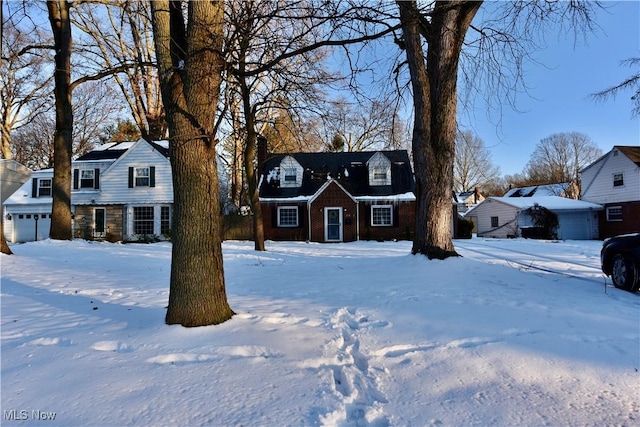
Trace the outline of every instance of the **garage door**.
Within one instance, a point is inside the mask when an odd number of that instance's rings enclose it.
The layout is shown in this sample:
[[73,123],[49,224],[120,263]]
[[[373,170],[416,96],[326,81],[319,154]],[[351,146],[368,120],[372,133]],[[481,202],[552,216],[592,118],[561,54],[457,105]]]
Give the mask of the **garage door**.
[[558,235],[559,239],[572,240],[588,240],[593,238],[592,233],[593,227],[591,215],[587,212],[572,212],[570,213],[563,213],[558,215],[559,224]]
[[[37,240],[43,240],[48,238],[49,236],[51,221],[51,214],[15,214],[12,219],[14,223],[14,238],[15,242],[27,242]],[[38,216],[38,220],[35,219],[36,215]],[[36,234],[36,228],[37,230],[37,237]]]

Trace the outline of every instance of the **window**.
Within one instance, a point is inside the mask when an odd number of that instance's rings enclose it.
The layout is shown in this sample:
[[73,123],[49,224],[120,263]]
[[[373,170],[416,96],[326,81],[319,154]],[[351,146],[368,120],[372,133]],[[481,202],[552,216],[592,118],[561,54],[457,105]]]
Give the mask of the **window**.
[[163,235],[169,234],[171,230],[171,218],[170,207],[166,206],[162,206],[161,209],[161,228],[160,233]]
[[292,207],[277,207],[277,221],[278,227],[298,227],[298,206]]
[[154,235],[154,209],[152,205],[147,207],[133,207],[133,230],[134,234],[145,235]]
[[296,169],[294,168],[285,168],[284,171],[284,179],[285,183],[295,183],[297,182],[297,178]]
[[376,167],[378,168],[374,168],[373,175],[374,182],[375,181],[385,181],[386,183],[387,177],[387,170],[384,168]]
[[80,188],[94,188],[94,170],[81,170],[80,173]]
[[606,208],[606,215],[607,221],[622,221],[623,219],[622,211],[622,207],[620,206],[612,206]]
[[499,226],[499,218],[496,216],[492,217],[491,218],[491,227],[496,228]]
[[50,179],[40,179],[38,185],[38,193],[39,197],[46,196],[50,196],[53,194],[51,193],[52,187],[52,180]]
[[143,167],[145,168],[135,168],[134,171],[135,185],[136,187],[143,186],[149,186],[149,168]]
[[613,177],[613,186],[615,187],[619,187],[624,185],[624,177],[622,173],[618,173],[620,174],[614,174]]
[[149,167],[129,167],[129,177],[128,184],[129,188],[138,187],[155,187],[155,169],[154,165]]
[[393,205],[371,205],[371,224],[374,226],[393,226],[393,217],[392,213]]

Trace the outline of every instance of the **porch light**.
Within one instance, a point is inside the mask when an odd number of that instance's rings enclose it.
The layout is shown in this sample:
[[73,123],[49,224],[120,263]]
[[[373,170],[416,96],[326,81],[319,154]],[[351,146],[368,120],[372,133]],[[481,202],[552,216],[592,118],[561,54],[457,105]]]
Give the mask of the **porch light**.
[[7,214],[5,218],[9,221],[12,220],[12,216],[9,214]]

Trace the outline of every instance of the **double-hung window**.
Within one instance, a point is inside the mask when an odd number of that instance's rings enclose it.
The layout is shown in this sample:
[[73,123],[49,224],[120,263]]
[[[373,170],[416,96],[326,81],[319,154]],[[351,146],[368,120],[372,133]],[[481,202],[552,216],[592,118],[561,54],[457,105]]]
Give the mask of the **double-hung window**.
[[618,173],[613,175],[613,186],[615,187],[619,187],[624,186],[624,176],[622,173]]
[[171,230],[171,211],[169,206],[162,206],[161,209],[161,228],[160,233],[163,235],[169,234]]
[[138,187],[155,187],[155,166],[149,166],[147,167],[129,167],[129,188]]
[[606,208],[606,217],[607,221],[611,222],[612,221],[622,221],[623,219],[622,207],[620,206],[611,206]]
[[372,226],[393,226],[393,205],[371,205],[371,222]]
[[491,220],[491,227],[493,228],[497,228],[499,225],[499,217],[495,216],[493,216],[489,219]]
[[297,227],[299,222],[298,213],[298,207],[294,206],[284,207],[286,206],[281,206],[277,208],[277,221],[278,227]]
[[94,185],[95,173],[93,169],[88,169],[84,170],[80,170],[80,188],[94,188]]
[[52,180],[50,179],[39,179],[38,182],[38,195],[39,197],[46,196],[50,196],[52,195],[51,190],[52,192]]
[[138,187],[145,186],[149,186],[149,180],[150,176],[148,167],[135,167],[134,172],[135,186]]

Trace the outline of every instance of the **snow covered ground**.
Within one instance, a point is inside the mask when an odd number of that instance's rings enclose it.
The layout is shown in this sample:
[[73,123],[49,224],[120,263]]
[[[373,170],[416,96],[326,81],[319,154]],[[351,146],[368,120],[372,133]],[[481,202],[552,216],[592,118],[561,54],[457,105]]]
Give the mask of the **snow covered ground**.
[[[163,324],[170,270],[170,244],[122,244],[46,241],[11,246],[16,255],[1,257],[1,383],[2,425],[126,426],[131,425],[291,426],[560,425],[565,426],[640,425],[640,295],[627,293],[606,285],[598,269],[600,242],[553,242],[475,239],[455,242],[462,258],[434,261],[410,254],[410,242],[360,242],[344,244],[267,243],[268,252],[256,253],[251,242],[224,242],[226,284],[230,304],[237,314],[230,321],[218,326],[189,329]],[[556,274],[536,269],[540,267],[568,273]]]

